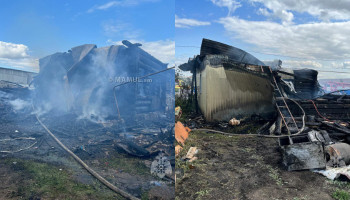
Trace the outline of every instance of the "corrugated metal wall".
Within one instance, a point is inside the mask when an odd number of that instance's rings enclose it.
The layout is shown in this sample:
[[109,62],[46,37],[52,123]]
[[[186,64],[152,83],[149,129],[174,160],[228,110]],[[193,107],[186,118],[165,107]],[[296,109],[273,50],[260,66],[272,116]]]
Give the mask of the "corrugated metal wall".
[[248,116],[254,114],[258,114],[264,116],[268,116],[274,113],[273,94],[273,89],[268,79],[249,73],[231,70],[224,70],[223,66],[218,65],[214,68],[206,62],[202,62],[204,69],[203,71],[197,73],[198,97],[199,106],[207,121],[224,120],[228,120],[240,116]]
[[29,84],[33,77],[33,73],[29,72],[28,72],[17,70],[10,69],[0,68],[0,80],[2,80],[16,83],[25,85]]

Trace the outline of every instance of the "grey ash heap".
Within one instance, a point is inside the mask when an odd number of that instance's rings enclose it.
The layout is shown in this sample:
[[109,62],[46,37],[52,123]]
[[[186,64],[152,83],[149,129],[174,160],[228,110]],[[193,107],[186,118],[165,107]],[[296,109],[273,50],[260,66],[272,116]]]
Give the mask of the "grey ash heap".
[[[39,60],[40,66],[40,73],[35,78],[32,83],[35,88],[34,102],[39,114],[50,111],[67,112],[73,111],[82,118],[86,118],[97,121],[104,121],[118,117],[118,112],[125,117],[132,117],[139,113],[157,111],[166,111],[169,107],[173,87],[165,82],[173,77],[173,70],[143,79],[137,78],[152,73],[166,69],[167,65],[158,60],[140,48],[141,44],[133,44],[128,41],[124,40],[122,45],[115,45],[98,48],[93,44],[87,44],[75,47],[67,52],[57,53],[47,56]],[[117,106],[113,93],[113,87],[126,82],[131,83],[116,88]]]

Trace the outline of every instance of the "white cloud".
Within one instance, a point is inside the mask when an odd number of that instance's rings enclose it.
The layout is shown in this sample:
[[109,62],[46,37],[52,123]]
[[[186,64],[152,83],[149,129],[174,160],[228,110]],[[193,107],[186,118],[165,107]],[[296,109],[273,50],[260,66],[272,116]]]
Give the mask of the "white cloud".
[[252,2],[258,2],[263,4],[267,8],[272,11],[273,15],[282,19],[282,21],[289,19],[288,15],[292,15],[291,11],[295,11],[301,13],[307,13],[313,16],[325,21],[334,20],[346,20],[350,19],[350,0],[339,0],[335,1],[325,0],[282,0],[284,1],[278,0],[249,0]]
[[348,73],[344,73],[340,72],[339,73],[325,72],[319,72],[318,75],[318,80],[325,79],[349,79],[350,77]]
[[137,38],[141,35],[141,31],[138,29],[134,28],[132,24],[127,23],[120,21],[115,21],[111,20],[106,22],[105,22],[102,24],[103,30],[106,36],[111,37],[117,36],[121,37],[125,39],[133,39]]
[[[350,68],[350,61],[325,61],[307,60],[282,60],[282,66],[283,68],[300,69],[306,68],[310,69],[321,70],[331,70],[329,71],[336,70],[342,70]],[[263,61],[267,63],[272,62],[270,61]]]
[[272,14],[265,8],[259,8],[257,13],[265,16],[269,16]]
[[110,1],[104,4],[100,5],[96,5],[91,8],[87,11],[87,13],[91,13],[98,10],[106,10],[110,8],[119,6],[121,7],[125,7],[136,6],[142,3],[147,2],[155,2],[159,0],[120,0],[118,1]]
[[316,69],[316,70],[321,68],[324,66],[319,62],[318,61],[306,60],[301,61],[295,60],[286,60],[282,61],[282,66],[288,68],[293,68],[304,69],[302,68]]
[[[228,36],[235,41],[239,41],[251,45],[251,49],[257,52],[264,54],[275,55],[275,58],[280,58],[283,62],[283,67],[298,68],[311,68],[320,71],[320,77],[349,77],[350,75],[328,72],[333,70],[339,72],[348,70],[350,67],[350,41],[348,37],[350,34],[350,0],[344,0],[335,1],[323,0],[248,0],[256,7],[257,13],[267,17],[269,21],[254,21],[244,20],[238,17],[230,16],[234,11],[241,6],[240,1],[236,0],[231,1],[227,0],[211,0],[215,5],[223,7],[230,7],[228,16],[220,19],[217,22],[223,25]],[[298,19],[300,13],[312,16],[306,18]],[[300,22],[304,22],[304,24],[296,24]]]
[[[175,55],[175,41],[167,39],[168,40],[162,40],[146,42],[147,41],[133,40],[129,40],[130,42],[135,43],[140,43],[143,45],[139,48],[145,49],[144,50],[156,58],[164,63],[169,63],[169,67],[170,66],[174,65]],[[122,45],[122,41],[116,41],[108,40],[107,43],[109,44]]]
[[210,22],[195,20],[196,19],[181,18],[176,15],[175,16],[175,27],[178,28],[189,28],[195,26],[206,26],[211,24]]
[[160,41],[146,42],[142,43],[143,45],[141,48],[155,57],[161,61],[165,63],[173,64],[171,63],[174,62],[175,50],[175,41],[169,40],[158,40]]
[[350,61],[346,61],[342,63],[344,64],[341,66],[345,69],[350,69]]
[[258,14],[265,15],[263,16],[275,18],[280,18],[283,24],[289,24],[293,22],[294,17],[293,13],[289,12],[285,10],[277,10],[273,12],[269,12],[268,9],[264,8],[259,8],[258,10]]
[[346,60],[350,58],[350,42],[349,38],[350,32],[350,22],[341,22],[331,23],[327,22],[304,24],[297,25],[289,24],[281,24],[273,22],[261,21],[249,21],[237,18],[238,17],[227,17],[219,19],[218,22],[222,24],[230,36],[234,39],[238,39],[250,44],[254,44],[256,48],[260,52],[307,59],[344,59]]
[[235,0],[211,0],[212,3],[220,7],[227,7],[229,12],[228,11],[228,16],[230,16],[237,8],[241,7],[241,6],[240,2],[239,2]]
[[18,58],[14,59],[4,58],[0,58],[0,67],[10,68],[27,71],[35,72],[39,72],[39,63],[38,59],[27,57],[29,58]]
[[21,58],[28,57],[28,53],[27,55],[28,50],[29,50],[27,46],[22,44],[17,44],[5,42],[0,41],[0,58]]
[[[350,78],[350,74],[346,71],[350,66],[350,61],[325,61],[305,60],[283,60],[282,63],[282,68],[287,69],[313,69],[318,71],[318,79],[339,79]],[[263,61],[267,63],[272,61]]]
[[26,45],[22,44],[17,44],[5,42],[0,41],[0,67],[11,68],[27,71],[32,71],[36,72],[39,71],[39,66],[38,59],[31,58],[28,54],[29,49]]
[[174,63],[177,67],[178,66],[182,64],[187,63],[187,62],[190,60],[188,59],[193,57],[193,54],[189,55],[191,54],[183,54],[181,55],[176,55],[175,58]]

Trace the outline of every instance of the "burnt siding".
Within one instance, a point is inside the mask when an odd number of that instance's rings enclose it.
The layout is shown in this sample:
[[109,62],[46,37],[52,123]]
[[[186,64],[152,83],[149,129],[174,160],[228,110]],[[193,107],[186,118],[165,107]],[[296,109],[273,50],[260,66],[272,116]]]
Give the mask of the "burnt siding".
[[264,116],[268,116],[274,113],[273,98],[273,90],[269,80],[266,78],[260,77],[250,73],[237,71],[225,70],[222,65],[213,66],[204,61],[204,70],[197,74],[198,82],[199,106],[207,121],[224,120],[228,120],[234,117],[243,116],[249,116],[254,114],[258,114]]

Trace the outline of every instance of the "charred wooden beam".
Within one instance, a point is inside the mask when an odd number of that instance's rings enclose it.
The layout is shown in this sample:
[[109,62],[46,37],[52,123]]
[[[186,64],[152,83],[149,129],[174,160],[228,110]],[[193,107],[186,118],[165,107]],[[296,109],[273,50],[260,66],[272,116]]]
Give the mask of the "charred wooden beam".
[[328,122],[322,121],[321,123],[326,126],[334,130],[336,130],[346,134],[350,135],[350,129],[346,128],[347,127],[339,128],[341,127],[334,125],[336,124],[332,124]]

